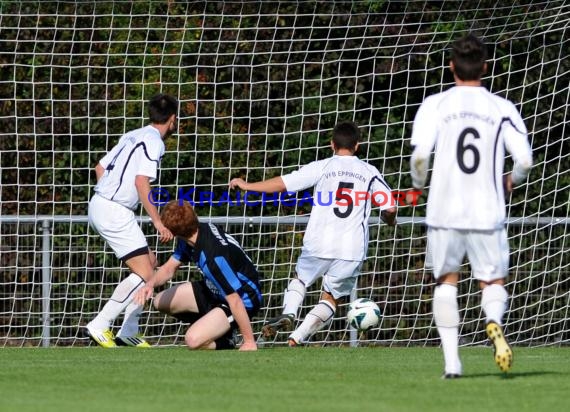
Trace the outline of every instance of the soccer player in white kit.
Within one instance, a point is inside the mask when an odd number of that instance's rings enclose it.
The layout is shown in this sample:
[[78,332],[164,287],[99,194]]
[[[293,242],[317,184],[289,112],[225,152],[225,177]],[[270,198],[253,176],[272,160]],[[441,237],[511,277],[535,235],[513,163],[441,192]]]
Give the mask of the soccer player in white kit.
[[230,188],[238,187],[243,190],[270,193],[285,192],[295,192],[314,186],[313,205],[303,240],[303,248],[296,266],[296,277],[290,281],[284,295],[282,315],[269,320],[261,330],[265,337],[274,336],[278,330],[291,328],[306,293],[306,289],[322,277],[324,283],[319,303],[309,311],[301,325],[289,336],[288,346],[295,346],[306,341],[310,336],[331,321],[336,311],[337,300],[350,295],[367,254],[368,236],[368,224],[372,203],[380,207],[382,219],[390,225],[395,225],[396,208],[390,189],[377,168],[355,157],[361,132],[353,122],[341,122],[335,126],[331,145],[334,155],[327,159],[312,162],[289,174],[250,184],[239,178],[231,179]]
[[[171,240],[174,236],[162,223],[156,207],[149,198],[150,190],[150,183],[156,179],[158,167],[165,150],[163,139],[175,131],[179,105],[177,99],[169,95],[158,94],[149,101],[148,106],[150,124],[145,127],[129,132],[122,136],[117,144],[99,162],[95,168],[97,183],[94,195],[89,203],[88,216],[90,225],[95,229],[114,251],[117,257],[127,265],[132,273],[117,285],[110,299],[95,318],[87,324],[86,331],[90,338],[101,346],[107,348],[119,346],[150,347],[149,343],[139,334],[138,321],[143,306],[133,301],[134,294],[154,275],[156,260],[139,225],[136,221],[134,212],[141,203],[151,219],[163,242]],[[111,330],[111,324],[124,311],[123,324],[116,337]]]
[[[441,340],[445,364],[444,379],[457,378],[463,374],[458,349],[458,328],[460,322],[457,299],[457,285],[460,267],[466,254],[474,276],[479,282],[482,292],[481,306],[486,316],[486,333],[493,344],[495,361],[504,373],[511,368],[513,357],[512,351],[503,333],[502,319],[507,307],[508,294],[504,286],[504,280],[508,273],[509,249],[505,227],[505,195],[511,193],[513,185],[525,180],[532,165],[532,153],[528,141],[526,127],[518,111],[511,102],[487,91],[481,84],[481,77],[487,70],[485,45],[474,35],[469,34],[453,43],[449,68],[454,74],[455,86],[446,91],[427,97],[419,108],[414,121],[411,143],[414,148],[411,159],[411,172],[414,188],[423,189],[426,182],[431,152],[435,145],[435,154],[427,204],[426,222],[428,226],[428,254],[432,260],[433,273],[437,283],[433,297],[433,315]],[[514,160],[513,171],[503,178],[505,147]]]

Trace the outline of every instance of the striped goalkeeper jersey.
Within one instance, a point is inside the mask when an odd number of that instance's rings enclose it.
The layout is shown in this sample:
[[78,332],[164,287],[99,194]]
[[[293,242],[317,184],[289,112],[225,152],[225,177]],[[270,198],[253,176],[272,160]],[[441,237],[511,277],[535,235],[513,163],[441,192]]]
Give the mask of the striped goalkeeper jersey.
[[248,311],[256,311],[262,306],[262,297],[258,271],[255,266],[236,240],[220,228],[210,223],[199,223],[199,229],[196,243],[193,247],[183,240],[179,239],[173,257],[180,262],[185,263],[192,262],[196,264],[202,273],[206,284],[215,299],[222,303],[226,303],[226,296],[237,291]]

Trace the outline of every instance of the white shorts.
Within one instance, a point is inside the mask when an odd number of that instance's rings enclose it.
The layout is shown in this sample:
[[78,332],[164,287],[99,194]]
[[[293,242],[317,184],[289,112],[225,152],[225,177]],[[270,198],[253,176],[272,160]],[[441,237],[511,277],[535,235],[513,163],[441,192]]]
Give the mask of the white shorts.
[[354,287],[362,266],[362,261],[351,261],[335,259],[326,259],[310,256],[302,252],[296,264],[296,272],[299,280],[303,282],[306,287],[308,287],[317,281],[320,277],[323,277],[323,286],[326,291],[332,294],[335,299],[349,295]]
[[433,267],[433,274],[436,279],[445,274],[459,271],[466,254],[470,263],[473,275],[477,280],[488,282],[493,280],[505,278],[508,274],[509,258],[509,248],[506,229],[483,231],[448,229],[434,228],[429,227],[428,232],[428,242],[426,263]]
[[142,249],[146,248],[148,254],[148,243],[140,227],[137,223],[135,217],[134,212],[126,207],[95,194],[90,201],[88,209],[88,219],[90,224],[108,244],[113,250],[119,259],[126,257],[144,254]]

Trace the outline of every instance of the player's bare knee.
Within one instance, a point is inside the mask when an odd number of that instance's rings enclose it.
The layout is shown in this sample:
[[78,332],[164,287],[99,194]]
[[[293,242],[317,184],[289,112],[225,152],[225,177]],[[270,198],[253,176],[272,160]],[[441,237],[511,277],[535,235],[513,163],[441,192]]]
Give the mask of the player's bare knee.
[[155,309],[161,312],[164,312],[164,309],[161,305],[163,296],[163,292],[160,292],[154,297],[152,305],[153,305],[154,309]]
[[324,301],[330,304],[331,308],[334,310],[336,310],[337,302],[335,298],[334,298],[332,294],[326,291],[324,291],[321,293],[320,300],[323,301]]
[[202,338],[193,333],[190,330],[186,332],[185,338],[185,342],[188,348],[192,350],[196,350],[201,348],[203,347],[205,343]]
[[442,274],[437,280],[438,285],[442,284],[457,285],[457,284],[459,280],[459,273],[457,272],[447,272],[449,273]]
[[485,281],[480,281],[479,284],[481,290],[488,286],[495,285],[504,286],[505,282],[503,278],[498,278],[500,279],[495,279],[487,282]]

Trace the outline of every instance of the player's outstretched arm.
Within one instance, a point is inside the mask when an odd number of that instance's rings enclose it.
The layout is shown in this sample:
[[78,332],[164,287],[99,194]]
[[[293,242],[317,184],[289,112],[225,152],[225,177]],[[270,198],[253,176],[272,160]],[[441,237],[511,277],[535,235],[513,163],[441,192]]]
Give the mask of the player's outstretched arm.
[[421,189],[417,189],[413,188],[415,189],[408,190],[406,194],[405,201],[407,205],[413,206],[417,206],[419,202],[418,198],[422,195],[423,191]]
[[381,218],[383,222],[390,226],[395,226],[396,224],[396,217],[397,209],[395,208],[392,208],[381,211]]
[[165,264],[158,268],[153,277],[140,289],[134,294],[134,300],[137,304],[144,305],[145,302],[153,296],[154,287],[161,286],[169,280],[173,278],[174,274],[181,264],[177,259],[171,257]]
[[238,293],[235,293],[225,296],[233,316],[238,326],[243,337],[244,341],[240,348],[240,351],[253,351],[257,350],[257,344],[256,344],[249,316],[241,299]]
[[151,219],[156,229],[159,233],[161,242],[168,242],[174,238],[173,234],[163,225],[156,207],[149,199],[150,189],[150,181],[149,177],[141,175],[137,175],[135,179],[135,185],[141,202],[144,208]]
[[512,193],[514,186],[522,182],[528,175],[532,166],[532,152],[527,140],[526,137],[524,139],[514,133],[509,134],[507,132],[505,140],[507,149],[514,159],[513,171],[503,176],[503,184],[504,194],[506,198]]
[[430,152],[424,148],[416,147],[412,153],[410,166],[413,187],[416,189],[423,189],[425,185],[427,178],[430,156]]
[[278,176],[263,181],[251,183],[247,182],[241,178],[235,178],[230,181],[229,185],[230,189],[239,188],[246,191],[252,191],[270,193],[282,192],[286,190],[286,188],[282,178]]
[[503,185],[505,197],[506,197],[511,193],[512,193],[513,188],[513,184],[512,177],[511,173],[507,173],[509,174],[504,175],[503,180]]

